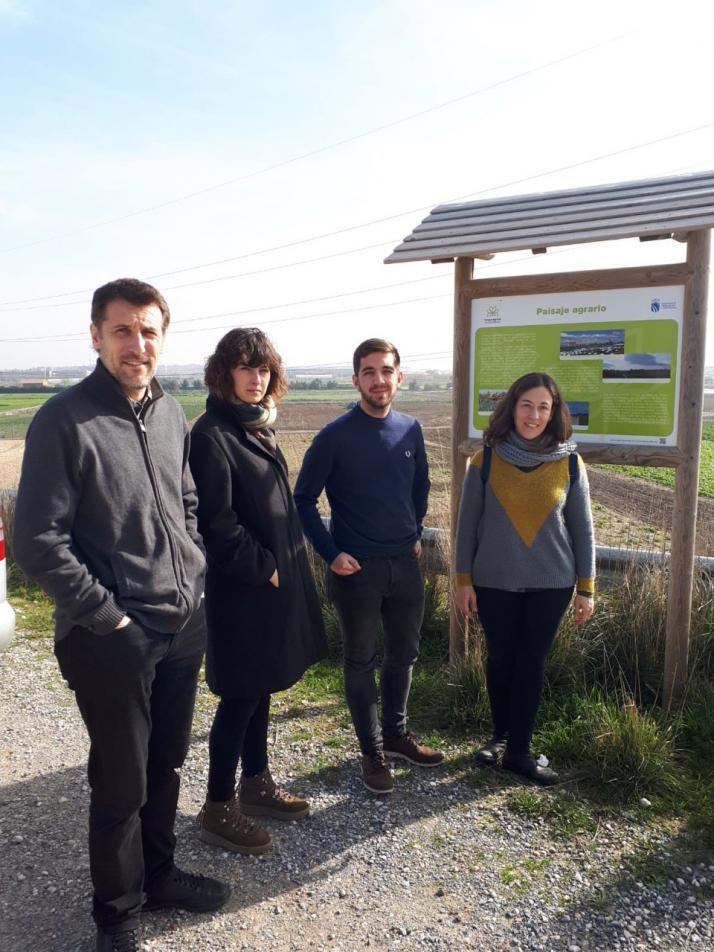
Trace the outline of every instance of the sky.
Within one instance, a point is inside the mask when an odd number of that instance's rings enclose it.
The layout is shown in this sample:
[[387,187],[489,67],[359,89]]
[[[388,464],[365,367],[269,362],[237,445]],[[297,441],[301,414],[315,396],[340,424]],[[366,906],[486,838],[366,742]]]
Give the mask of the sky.
[[[453,265],[422,263],[383,265],[383,258],[439,203],[581,187],[714,169],[714,112],[710,68],[712,12],[698,0],[669,3],[603,0],[597,4],[518,0],[339,0],[195,2],[0,0],[0,368],[91,363],[89,304],[93,288],[119,276],[148,279],[165,293],[173,316],[162,359],[168,363],[202,363],[225,331],[241,324],[261,327],[271,336],[289,366],[347,363],[357,342],[373,335],[394,339],[408,367],[449,367],[452,343]],[[683,244],[630,240],[553,249],[547,255],[507,254],[476,264],[476,275],[490,276],[627,266],[683,260]],[[711,317],[706,363],[714,366],[714,321]]]

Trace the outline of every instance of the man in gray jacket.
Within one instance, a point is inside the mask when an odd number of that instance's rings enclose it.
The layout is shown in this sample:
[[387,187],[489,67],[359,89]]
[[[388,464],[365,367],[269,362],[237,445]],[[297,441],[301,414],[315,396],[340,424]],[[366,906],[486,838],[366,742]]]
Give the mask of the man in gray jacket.
[[231,890],[216,880],[183,872],[174,865],[174,827],[179,785],[177,771],[187,754],[198,673],[204,649],[205,627],[201,598],[205,561],[195,519],[196,493],[188,466],[189,435],[181,408],[153,378],[170,316],[167,304],[156,288],[134,279],[119,279],[96,290],[92,303],[90,335],[99,359],[91,376],[49,400],[37,413],[28,431],[15,517],[14,550],[18,565],[55,600],[55,651],[62,672],[75,696],[90,738],[88,773],[90,785],[89,846],[98,952],[134,952],[140,945],[139,919],[142,909],[177,908],[203,912],[221,907]]

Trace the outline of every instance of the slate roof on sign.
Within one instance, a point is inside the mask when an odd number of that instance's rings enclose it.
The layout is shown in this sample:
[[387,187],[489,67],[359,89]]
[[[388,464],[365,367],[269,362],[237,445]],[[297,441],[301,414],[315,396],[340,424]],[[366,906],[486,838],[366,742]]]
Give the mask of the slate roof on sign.
[[475,202],[440,205],[385,259],[385,263],[424,260],[448,260],[458,256],[468,257],[527,249],[541,249],[554,246],[633,237],[653,238],[714,227],[714,170],[693,175],[636,181],[604,186],[499,198]]

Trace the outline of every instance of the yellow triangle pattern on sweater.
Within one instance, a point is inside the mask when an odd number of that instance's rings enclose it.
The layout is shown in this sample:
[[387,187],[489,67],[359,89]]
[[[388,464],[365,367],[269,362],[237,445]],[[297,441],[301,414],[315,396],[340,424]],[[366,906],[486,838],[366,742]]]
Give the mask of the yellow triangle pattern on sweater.
[[550,513],[557,507],[569,485],[569,462],[567,456],[552,462],[545,463],[530,471],[523,471],[501,459],[497,453],[493,451],[488,481],[494,494],[506,513],[524,544],[530,548]]

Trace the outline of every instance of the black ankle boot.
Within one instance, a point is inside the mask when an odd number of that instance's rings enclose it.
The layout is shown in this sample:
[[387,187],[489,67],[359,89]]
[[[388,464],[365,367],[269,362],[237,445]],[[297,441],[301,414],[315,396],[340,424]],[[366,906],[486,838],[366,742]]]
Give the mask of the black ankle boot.
[[513,754],[505,753],[501,765],[504,769],[522,776],[534,782],[545,786],[554,784],[558,782],[559,777],[556,771],[549,767],[539,765],[534,757],[529,754]]

